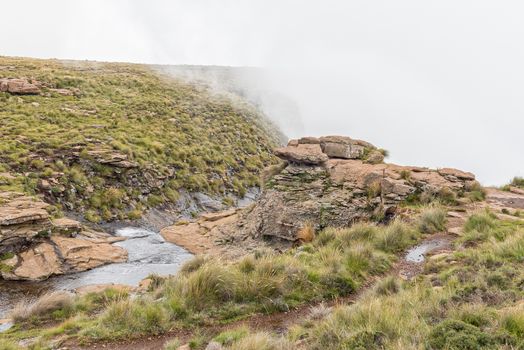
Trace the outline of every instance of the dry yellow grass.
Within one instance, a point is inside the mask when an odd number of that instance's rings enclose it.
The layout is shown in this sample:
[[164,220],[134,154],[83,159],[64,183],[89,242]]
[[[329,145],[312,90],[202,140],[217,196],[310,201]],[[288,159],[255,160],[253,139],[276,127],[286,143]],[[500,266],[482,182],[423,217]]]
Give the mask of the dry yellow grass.
[[306,243],[313,241],[316,235],[314,226],[310,223],[308,222],[307,221],[297,233],[296,236],[299,241]]

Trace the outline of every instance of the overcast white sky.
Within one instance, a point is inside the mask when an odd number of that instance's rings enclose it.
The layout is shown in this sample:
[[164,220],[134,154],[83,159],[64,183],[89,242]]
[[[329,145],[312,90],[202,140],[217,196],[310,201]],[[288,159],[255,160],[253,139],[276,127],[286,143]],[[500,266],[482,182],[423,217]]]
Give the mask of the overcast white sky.
[[524,3],[519,1],[487,0],[386,0],[306,1],[266,0],[260,1],[234,0],[170,0],[91,0],[85,1],[63,0],[3,1],[1,8],[3,29],[0,33],[0,55],[175,64],[201,64],[266,67],[271,87],[295,100],[301,115],[301,123],[284,131],[291,137],[302,135],[343,134],[368,140],[391,151],[391,162],[438,167],[451,166],[474,172],[484,184],[501,184],[516,175],[524,175]]

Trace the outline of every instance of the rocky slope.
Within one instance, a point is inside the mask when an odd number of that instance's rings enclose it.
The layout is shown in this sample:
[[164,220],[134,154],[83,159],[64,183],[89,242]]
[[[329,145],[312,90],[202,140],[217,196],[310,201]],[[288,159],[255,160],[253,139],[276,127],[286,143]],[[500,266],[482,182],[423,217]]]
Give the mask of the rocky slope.
[[205,208],[210,202],[214,208],[231,206],[250,189],[258,185],[258,171],[275,160],[270,151],[279,141],[279,133],[256,108],[235,95],[216,94],[204,85],[198,85],[179,80],[155,67],[140,65],[28,59],[0,57],[0,132],[2,139],[0,146],[0,191],[19,191],[28,194],[41,194],[59,210],[76,212],[93,222],[138,218],[150,208],[171,207],[188,215]]
[[283,163],[268,170],[270,176],[260,197],[254,205],[237,213],[222,213],[223,217],[232,216],[224,224],[214,223],[212,229],[205,229],[206,217],[194,222],[172,226],[162,231],[166,239],[178,244],[187,245],[188,237],[196,236],[208,243],[200,243],[206,252],[234,255],[241,255],[243,251],[259,247],[262,242],[272,242],[279,246],[288,246],[301,239],[305,226],[317,231],[329,226],[336,227],[346,227],[357,221],[387,221],[396,214],[400,205],[407,203],[422,203],[437,198],[448,203],[467,202],[474,200],[473,195],[482,196],[481,188],[473,174],[455,169],[432,169],[383,163],[383,151],[368,142],[340,136],[329,136],[320,138],[308,137],[290,141],[288,146],[276,149],[274,153],[282,159]]

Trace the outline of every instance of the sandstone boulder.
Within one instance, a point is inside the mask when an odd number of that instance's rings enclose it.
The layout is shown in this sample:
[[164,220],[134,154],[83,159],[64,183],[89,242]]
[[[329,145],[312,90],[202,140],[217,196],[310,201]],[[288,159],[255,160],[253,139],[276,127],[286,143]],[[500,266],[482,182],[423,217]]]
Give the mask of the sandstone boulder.
[[319,140],[321,144],[328,143],[336,143],[347,144],[356,145],[371,149],[375,149],[376,147],[372,144],[366,141],[355,139],[345,136],[323,136],[325,137],[320,137]]
[[50,221],[48,212],[44,209],[49,205],[33,197],[26,196],[22,194],[13,192],[0,192],[0,254],[14,251],[21,247],[30,243],[36,236],[49,234],[52,226]]
[[475,180],[475,175],[469,172],[465,172],[457,169],[449,168],[441,168],[443,169],[438,169],[438,173],[442,176],[448,178],[450,177],[455,178],[462,180]]
[[298,144],[320,144],[320,140],[318,138],[314,137],[303,137],[298,140]]
[[68,272],[78,272],[87,270],[110,263],[125,262],[127,259],[127,251],[120,247],[104,242],[93,242],[86,239],[62,237],[60,236],[52,236],[51,241],[58,251],[65,265],[69,267]]
[[2,278],[9,280],[25,280],[34,281],[43,280],[53,275],[57,275],[85,271],[105,264],[117,262],[125,262],[127,259],[127,253],[123,248],[112,245],[108,243],[97,243],[84,239],[60,237],[61,236],[54,236],[49,239],[17,254],[13,258],[3,261],[4,267],[1,272]]
[[138,164],[134,162],[129,160],[127,155],[110,149],[105,149],[101,148],[101,149],[92,150],[88,150],[87,154],[95,159],[98,163],[112,166],[120,168],[134,168],[138,167]]
[[[352,159],[361,159],[371,150],[376,150],[376,147],[370,143],[344,136],[327,136],[319,138],[313,137],[303,137],[297,140],[289,140],[287,147],[276,149],[275,154],[283,159],[294,163],[310,165],[318,165],[323,163],[329,158]],[[374,154],[370,162],[377,163],[383,161],[383,156],[377,151],[378,154]]]
[[291,146],[279,148],[274,151],[275,155],[287,161],[301,164],[318,165],[328,160],[328,156],[324,153],[323,153],[319,144],[300,144],[295,147]]
[[37,86],[31,83],[26,79],[14,79],[4,78],[0,80],[0,92],[7,92],[13,94],[18,94],[22,95],[29,94],[39,94],[40,90]]
[[290,141],[289,139],[287,146],[295,147],[298,146],[299,142],[297,139],[291,139]]
[[49,205],[39,199],[12,192],[0,192],[0,254],[7,253],[13,257],[1,261],[1,275],[3,279],[18,280],[42,280],[54,275],[83,271],[108,263],[126,261],[127,253],[124,249],[110,244],[123,237],[113,237],[108,234],[87,229],[78,222],[69,218],[51,219],[45,208]]
[[160,233],[165,240],[183,247],[193,254],[209,254],[214,252],[224,237],[225,232],[221,229],[235,223],[238,219],[238,209],[232,209],[216,213],[204,213],[195,222],[180,222],[162,229]]
[[45,208],[49,205],[45,203],[17,193],[6,193],[0,196],[5,201],[3,205],[0,206],[0,226],[8,226],[47,219],[49,216]]
[[4,260],[3,263],[4,267],[0,273],[1,273],[2,278],[10,280],[29,280],[33,281],[45,279],[53,275],[56,275],[64,273],[63,266],[52,244],[44,242],[24,251],[21,253],[8,260]]

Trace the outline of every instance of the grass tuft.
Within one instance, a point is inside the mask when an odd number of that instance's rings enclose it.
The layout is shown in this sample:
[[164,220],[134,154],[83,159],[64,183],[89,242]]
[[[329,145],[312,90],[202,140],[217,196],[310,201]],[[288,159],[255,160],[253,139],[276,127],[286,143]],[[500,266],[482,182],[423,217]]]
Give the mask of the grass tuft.
[[31,318],[37,317],[46,316],[57,310],[66,311],[71,308],[73,299],[71,294],[66,292],[52,292],[43,295],[34,302],[29,302],[23,301],[15,305],[9,316],[16,322],[20,322],[28,320]]
[[429,234],[444,231],[446,222],[446,210],[440,207],[433,206],[435,207],[430,207],[422,212],[418,219],[418,226],[419,230],[423,233]]

